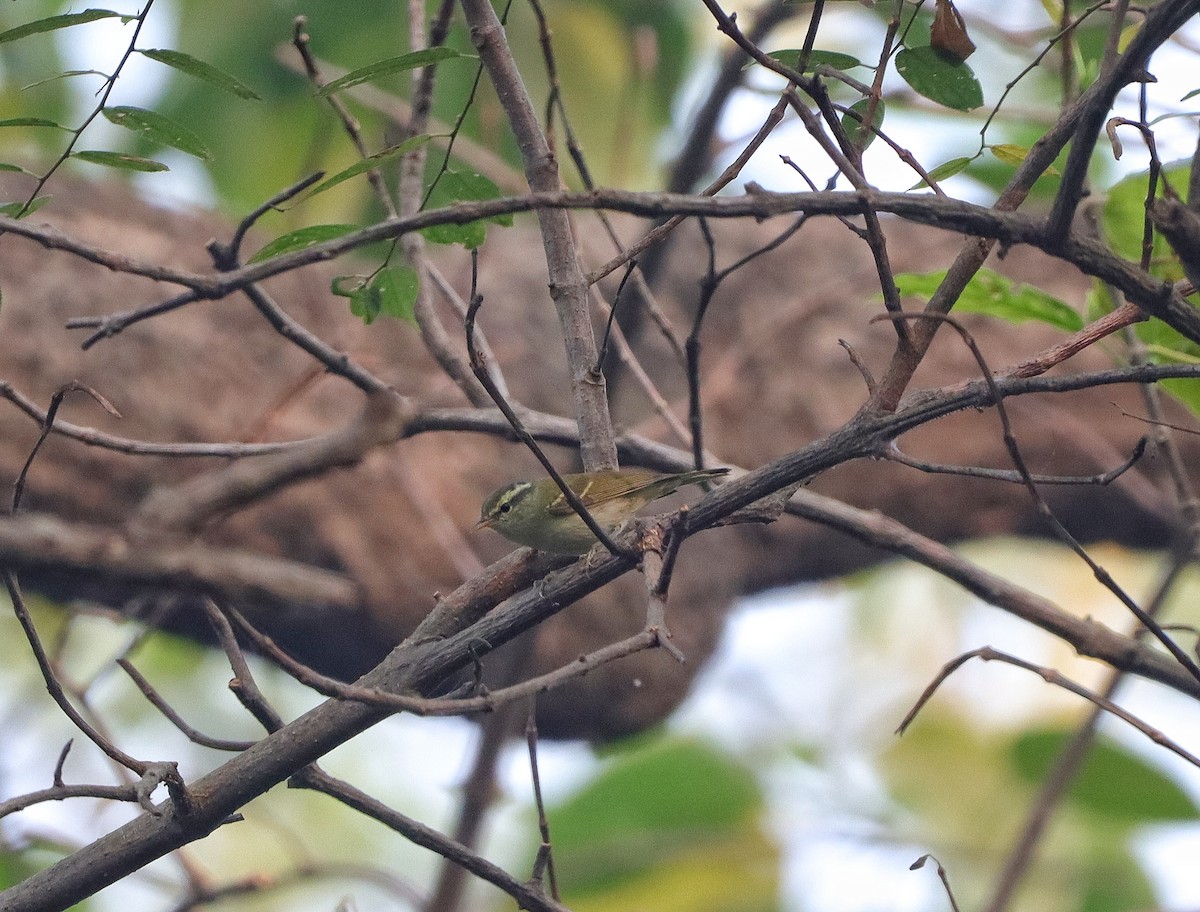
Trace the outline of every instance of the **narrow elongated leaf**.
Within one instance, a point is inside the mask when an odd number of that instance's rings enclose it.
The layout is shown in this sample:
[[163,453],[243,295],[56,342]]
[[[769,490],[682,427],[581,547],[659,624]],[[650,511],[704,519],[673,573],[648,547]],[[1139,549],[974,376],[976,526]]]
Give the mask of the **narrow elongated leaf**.
[[[931,180],[936,181],[945,180],[962,172],[974,159],[970,157],[957,157],[942,164],[927,172]],[[927,182],[923,180],[908,189],[913,190],[927,186]]]
[[[811,71],[820,65],[826,65],[839,70],[844,70],[866,65],[851,55],[838,52],[814,49],[810,53],[806,67],[806,71]],[[785,65],[794,68],[799,62],[800,49],[793,48],[773,51],[769,52],[767,56],[778,60]],[[746,66],[754,66],[753,62]]]
[[351,224],[322,224],[299,229],[285,234],[266,244],[246,262],[251,263],[259,262],[284,253],[304,249],[345,234],[355,230],[358,226]]
[[48,195],[36,197],[30,202],[23,213],[22,208],[26,205],[22,202],[17,202],[0,205],[0,214],[10,217],[19,218],[25,218],[34,213],[53,198]]
[[[998,317],[1017,324],[1033,320],[1045,323],[1068,332],[1078,331],[1083,325],[1083,318],[1066,303],[1035,287],[1018,283],[991,270],[981,269],[970,281],[955,304],[955,312],[973,312]],[[903,295],[918,296],[927,302],[947,274],[941,271],[929,273],[906,273],[895,276],[897,286]]]
[[1139,19],[1123,29],[1118,40],[1118,52],[1123,53],[1136,35],[1140,32],[1143,24]]
[[150,159],[116,152],[92,150],[85,150],[72,153],[72,157],[86,162],[119,169],[146,172],[168,171],[169,167],[160,162]]
[[[1005,164],[1017,167],[1028,157],[1030,149],[1024,146],[1008,143],[991,145],[986,148],[996,159]],[[1051,165],[1046,168],[1044,173],[1053,176],[1058,176],[1062,173],[1055,166]]]
[[4,43],[22,38],[31,35],[65,28],[107,18],[128,18],[112,10],[94,9],[89,9],[82,12],[67,14],[45,18],[10,29],[0,33],[0,43]]
[[428,134],[419,134],[397,145],[374,154],[354,164],[330,177],[315,187],[308,196],[314,196],[331,188],[350,178],[366,172],[387,161],[403,155],[417,148],[430,140],[432,136]]
[[1042,5],[1048,15],[1050,22],[1057,23],[1061,21],[1063,13],[1063,4],[1058,0],[1042,0]]
[[453,49],[445,47],[434,47],[378,61],[345,74],[321,87],[317,94],[323,96],[366,82],[396,73],[414,69],[449,59],[472,57]]
[[167,49],[150,49],[138,51],[144,56],[204,81],[221,89],[244,99],[262,100],[260,96],[252,89],[233,76],[195,57],[178,51]]
[[982,87],[970,67],[966,63],[949,58],[929,45],[903,48],[896,56],[897,71],[916,92],[938,103],[956,110],[969,111],[983,105]]
[[103,109],[102,114],[112,123],[130,130],[141,133],[154,142],[174,148],[203,160],[211,159],[211,154],[200,138],[176,122],[156,112],[136,107],[117,106]]
[[107,74],[98,70],[68,70],[31,83],[26,84],[20,88],[24,91],[61,79],[72,77],[87,75],[98,76],[104,79],[107,79]]
[[55,122],[44,118],[30,117],[19,117],[0,120],[0,127],[49,127],[59,129],[67,129]]

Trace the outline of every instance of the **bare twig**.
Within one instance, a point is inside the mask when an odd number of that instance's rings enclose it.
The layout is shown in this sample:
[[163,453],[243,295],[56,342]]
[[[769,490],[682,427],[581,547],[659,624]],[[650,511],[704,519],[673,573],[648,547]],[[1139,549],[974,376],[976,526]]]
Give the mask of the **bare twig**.
[[[1019,472],[975,466],[956,466],[932,463],[909,456],[893,444],[882,455],[889,460],[932,474],[945,474],[1025,484],[1027,479]],[[1113,482],[1131,468],[1144,454],[1147,442],[1147,438],[1141,437],[1129,458],[1122,464],[1105,472],[1086,476],[1065,476],[1030,473],[1027,478],[1038,484],[1102,486]]]
[[482,880],[492,884],[517,900],[520,908],[534,912],[569,912],[566,908],[533,887],[518,881],[502,869],[455,842],[443,834],[398,812],[345,782],[337,779],[315,766],[311,766],[292,777],[295,785],[323,793],[344,805],[382,823],[414,844],[434,852],[462,866]]
[[1051,238],[1066,236],[1078,205],[1083,198],[1091,155],[1118,92],[1128,84],[1142,78],[1151,53],[1200,10],[1200,5],[1193,0],[1178,0],[1158,5],[1146,15],[1140,28],[1123,53],[1111,59],[1112,63],[1078,100],[1079,120],[1051,212],[1047,220],[1046,233]]
[[87,394],[111,415],[120,419],[120,414],[110,402],[93,389],[77,382],[71,382],[56,390],[42,420],[42,431],[18,474],[13,486],[13,492],[10,510],[14,514],[18,512],[28,474],[40,449],[53,430],[58,410],[68,392],[83,392]]
[[131,521],[130,527],[143,533],[159,530],[197,530],[214,516],[251,503],[287,485],[322,473],[336,467],[356,464],[375,447],[395,442],[403,437],[412,406],[390,391],[382,391],[368,396],[365,408],[353,424],[306,447],[291,449],[252,461],[242,461],[198,477],[174,488],[154,492],[141,504]]
[[[488,811],[500,794],[497,779],[497,771],[502,749],[516,729],[525,702],[515,700],[506,704],[480,722],[474,760],[462,786],[456,824],[452,836],[453,840],[469,850],[475,850],[488,819]],[[466,869],[448,859],[443,859],[436,881],[422,912],[458,912],[468,882]],[[497,672],[494,662],[490,668],[503,684],[511,684],[522,674],[532,654],[537,637],[527,636],[512,645],[506,655],[497,659],[504,666]]]
[[264,696],[256,681],[230,623],[224,612],[210,599],[205,598],[203,605],[206,615],[230,663],[234,676],[228,685],[231,691],[268,733],[277,731],[284,726],[284,720]]
[[[223,273],[209,275],[148,265],[79,242],[54,229],[0,216],[0,229],[27,237],[51,249],[64,249],[110,268],[191,287],[190,299],[218,299],[253,283],[307,264],[330,259],[369,243],[439,224],[461,224],[505,214],[540,209],[610,209],[651,217],[668,213],[686,216],[765,219],[775,215],[800,212],[837,216],[860,215],[867,209],[894,214],[911,221],[982,238],[1002,239],[1009,245],[1028,244],[1050,252],[1086,273],[1112,283],[1131,301],[1194,341],[1200,341],[1200,318],[1172,284],[1163,282],[1119,257],[1101,243],[1081,233],[1050,237],[1043,221],[997,207],[989,208],[935,196],[860,190],[851,192],[773,193],[761,190],[740,196],[710,197],[600,189],[587,193],[539,192],[523,197],[463,203],[440,210],[428,210],[406,218],[388,220],[306,248]],[[979,265],[991,244],[987,243],[947,273],[953,284],[943,284],[930,300],[929,313],[947,309],[970,277],[961,272],[978,257]],[[107,318],[83,318],[71,325],[109,324],[106,333],[113,334],[161,312],[161,304]],[[887,391],[899,397],[904,388]],[[1025,162],[1041,160],[1032,154]],[[627,261],[621,256],[614,269]]]
[[534,801],[538,816],[538,828],[541,839],[535,867],[531,880],[540,885],[543,867],[550,885],[550,894],[556,902],[561,900],[554,862],[549,822],[546,812],[541,788],[540,773],[537,756],[538,735],[533,701],[531,699],[525,729],[525,735],[529,759]]
[[678,520],[672,531],[678,530],[680,534],[673,534],[668,537],[664,555],[663,533],[660,527],[651,528],[644,546],[643,567],[647,592],[647,609],[646,632],[654,636],[658,646],[681,664],[686,661],[685,655],[673,642],[673,637],[666,621],[666,602],[676,557],[683,539],[686,520],[686,506],[677,513]]
[[247,749],[254,741],[237,741],[217,738],[205,735],[187,723],[137,669],[128,658],[117,658],[117,663],[129,676],[148,701],[193,743],[218,750],[239,751]]
[[[997,879],[985,912],[1004,912],[1034,856],[1035,850],[1052,816],[1082,767],[1096,741],[1100,722],[1106,712],[1102,705],[1094,705],[1076,729],[1071,738],[1058,753],[1051,768],[1043,779],[1036,798],[1031,802],[1029,813]],[[1182,555],[1173,560],[1147,607],[1147,612],[1156,618],[1187,562]],[[1101,698],[1111,702],[1126,676],[1119,669],[1108,674],[1100,692]],[[1137,628],[1132,634],[1135,639],[1141,639],[1145,633],[1144,628]]]
[[1127,723],[1155,743],[1163,747],[1195,766],[1200,767],[1200,757],[1195,756],[1157,729],[1102,696],[1067,678],[1054,669],[1038,665],[989,647],[982,647],[963,654],[945,665],[921,695],[897,728],[897,734],[903,734],[943,682],[960,667],[972,658],[978,658],[984,661],[999,661],[1036,673],[1048,683],[1074,693]]
[[534,439],[525,428],[522,422],[506,399],[495,386],[474,344],[477,313],[483,302],[483,298],[473,292],[465,323],[465,329],[470,363],[476,377],[505,416],[518,437],[531,451],[554,481],[566,501],[610,553],[632,559],[637,556],[624,553],[592,516],[577,494],[572,490]]
[[16,616],[26,636],[50,696],[75,726],[111,759],[138,776],[140,781],[135,785],[136,798],[147,810],[154,810],[149,797],[159,784],[166,784],[181,814],[186,814],[191,806],[191,798],[175,764],[170,762],[150,762],[138,760],[120,749],[107,738],[80,713],[69,700],[51,665],[23,598],[15,574],[8,570],[0,570],[2,577]]
[[[1005,446],[1038,512],[1049,524],[1055,535],[1085,562],[1097,580],[1118,598],[1167,650],[1185,670],[1200,682],[1200,667],[1116,581],[1107,570],[1096,561],[1054,513],[1037,489],[1036,484],[1026,465],[1012,430],[1000,390],[974,338],[959,322],[949,315],[927,313],[923,314],[901,315],[905,318],[931,319],[947,323],[959,334],[978,364],[983,380],[988,387],[1001,424]],[[894,319],[897,315],[888,314],[887,318]]]
[[917,870],[924,866],[925,862],[931,859],[935,862],[937,875],[942,884],[947,896],[952,912],[960,912],[960,907],[957,902],[951,889],[947,872],[942,864],[935,858],[932,855],[926,854],[917,859],[910,867],[910,870]]

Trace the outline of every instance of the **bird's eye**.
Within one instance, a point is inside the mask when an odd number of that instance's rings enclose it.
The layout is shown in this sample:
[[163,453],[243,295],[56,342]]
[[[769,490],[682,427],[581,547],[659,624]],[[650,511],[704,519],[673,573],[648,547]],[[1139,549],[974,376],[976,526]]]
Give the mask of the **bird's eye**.
[[500,513],[508,513],[511,509],[511,503],[503,503],[499,508]]

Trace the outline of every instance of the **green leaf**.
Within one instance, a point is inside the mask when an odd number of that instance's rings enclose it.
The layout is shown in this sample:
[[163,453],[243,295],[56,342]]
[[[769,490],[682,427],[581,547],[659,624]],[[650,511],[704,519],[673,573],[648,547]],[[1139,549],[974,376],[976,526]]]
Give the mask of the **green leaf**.
[[1042,4],[1049,18],[1050,22],[1057,24],[1061,21],[1063,13],[1063,6],[1061,0],[1042,0]]
[[[999,161],[1008,166],[1017,167],[1027,158],[1030,151],[1028,147],[1011,143],[1004,143],[986,146],[987,150]],[[1046,168],[1044,174],[1058,176],[1062,173],[1055,166],[1051,165]]]
[[1128,46],[1141,30],[1143,23],[1139,18],[1123,29],[1120,34],[1117,47],[1118,53],[1124,53]]
[[335,296],[350,297],[366,286],[369,277],[361,275],[340,275],[334,277],[331,282],[330,289]]
[[[1124,178],[1107,191],[1103,212],[1104,236],[1113,250],[1126,259],[1136,263],[1141,260],[1146,199],[1148,188],[1148,174],[1144,171]],[[1156,278],[1172,282],[1183,278],[1184,274],[1177,257],[1165,239],[1156,233],[1150,271]],[[1164,167],[1164,178],[1174,186],[1187,186],[1189,163],[1175,163]],[[1162,180],[1158,184],[1161,191]]]
[[160,162],[151,159],[115,152],[92,150],[85,150],[77,152],[73,152],[71,157],[91,163],[123,170],[128,170],[144,172],[156,172],[169,170],[168,166]]
[[27,208],[22,213],[22,209],[26,204],[22,202],[17,202],[5,204],[0,204],[0,214],[13,218],[25,218],[34,213],[53,198],[48,195],[37,197],[30,201]]
[[896,56],[897,71],[915,91],[933,101],[955,110],[969,111],[983,105],[982,88],[970,67],[965,63],[941,54],[930,45],[915,47],[905,47]]
[[[825,65],[838,70],[845,70],[865,65],[858,59],[850,55],[838,52],[813,49],[810,53],[805,71],[810,72],[820,65]],[[795,68],[799,61],[800,49],[792,49],[773,50],[766,55],[790,67]],[[753,66],[756,62],[752,62],[746,66]]]
[[248,260],[247,264],[260,262],[285,253],[308,248],[356,230],[359,226],[351,224],[319,224],[289,232],[267,243]]
[[150,49],[138,51],[144,56],[204,81],[221,89],[244,99],[262,100],[260,96],[252,89],[236,78],[199,59],[178,51],[167,49]]
[[29,35],[61,29],[102,19],[111,18],[129,18],[121,14],[113,11],[100,9],[89,9],[82,12],[49,17],[7,30],[0,33],[0,43],[4,43],[22,38]]
[[1200,89],[1197,89],[1190,91],[1183,96],[1179,101],[1185,101],[1190,99],[1200,94]]
[[[393,317],[415,322],[414,307],[419,285],[417,273],[409,267],[384,267],[369,282],[363,283],[360,277],[336,277],[333,287],[334,292],[350,298],[350,312],[362,319],[368,326],[380,315]],[[338,280],[345,278],[358,279],[357,287],[348,287]]]
[[[954,176],[964,171],[974,159],[973,157],[959,157],[947,161],[927,172],[931,180],[936,181],[944,180]],[[913,190],[928,186],[927,181],[922,180],[908,189]]]
[[[451,206],[459,202],[492,199],[501,197],[499,189],[491,180],[474,172],[446,170],[442,175],[426,203],[425,209],[433,209]],[[461,244],[468,249],[475,249],[484,242],[486,234],[485,221],[476,221],[461,225],[451,224],[432,226],[421,230],[421,234],[432,243],[447,244]],[[492,217],[487,220],[510,227],[513,221],[511,214]]]
[[331,280],[330,287],[331,293],[337,296],[351,298],[367,287],[370,277],[365,275],[357,274],[337,275]]
[[873,121],[873,129],[866,129],[865,121],[870,105],[870,99],[864,98],[851,105],[849,110],[860,116],[855,117],[851,114],[844,114],[841,119],[842,127],[851,143],[860,149],[865,150],[876,138],[876,131],[881,127],[885,113],[885,107],[882,99],[876,100]]
[[364,284],[349,295],[351,313],[361,319],[365,325],[371,325],[381,312],[381,304],[378,294],[374,293],[371,284]]
[[425,49],[378,61],[347,73],[321,87],[317,92],[318,96],[325,96],[338,91],[392,74],[430,65],[444,60],[460,58],[469,58],[473,56],[443,46]]
[[[1125,177],[1107,191],[1102,217],[1103,235],[1114,252],[1128,260],[1137,262],[1141,260],[1148,179],[1147,172]],[[1200,347],[1157,319],[1137,323],[1134,330],[1145,345],[1152,363],[1196,363],[1200,356]],[[1185,276],[1178,258],[1166,240],[1157,231],[1154,235],[1150,263],[1150,273],[1164,282],[1176,282]],[[1200,415],[1200,384],[1189,380],[1168,380],[1159,384],[1195,414]],[[1164,167],[1163,177],[1174,186],[1187,185],[1190,163],[1182,162]],[[1097,287],[1095,299],[1106,312],[1112,308],[1108,297]]]
[[0,162],[0,172],[29,173],[26,169],[10,163]]
[[433,137],[429,134],[419,134],[399,144],[374,154],[352,165],[322,182],[310,192],[309,197],[314,196],[331,188],[350,178],[373,169],[384,162],[403,155],[419,147],[427,142]]
[[59,129],[68,129],[55,122],[44,118],[30,117],[19,117],[0,120],[0,127],[47,127]]
[[596,890],[694,850],[701,845],[744,834],[762,807],[762,797],[753,774],[711,746],[695,740],[657,739],[623,752],[581,792],[550,811],[553,822],[555,858],[574,891]]
[[[910,819],[919,819],[917,840],[938,846],[936,853],[959,890],[955,871],[967,871],[976,857],[1003,858],[1011,849],[1012,836],[1024,824],[1023,815],[1036,796],[1037,786],[1017,773],[1011,760],[1014,741],[1025,729],[1009,734],[986,722],[929,704],[915,726],[889,748],[881,767],[891,788],[890,796]],[[1111,878],[1138,883],[1138,868],[1128,850],[1132,827],[1123,827],[1111,818],[1098,818],[1068,803],[1038,844],[1045,863],[1031,866],[1022,882],[1023,908],[1080,912],[1085,908],[1078,899],[1084,880],[1099,884]],[[1126,909],[1154,908],[1153,901],[1131,905]],[[1064,859],[1069,859],[1072,876],[1064,877]],[[1032,568],[1026,555],[1025,569]]]
[[481,220],[460,225],[449,224],[427,227],[419,231],[430,243],[447,245],[460,244],[466,249],[473,250],[481,246],[486,238],[486,226]]
[[[1090,811],[1133,825],[1152,822],[1194,820],[1200,817],[1200,811],[1184,790],[1164,774],[1115,743],[1105,740],[1093,746],[1082,768],[1071,784],[1068,793],[1073,803]],[[1070,732],[1051,730],[1025,732],[1015,742],[1012,749],[1013,766],[1018,775],[1033,783],[1040,783],[1050,771],[1055,761],[1072,736]]]
[[1000,161],[1006,164],[1016,166],[1020,165],[1028,156],[1029,150],[1025,147],[1013,144],[998,144],[988,146],[988,150]]
[[55,74],[44,79],[29,83],[22,86],[22,91],[28,90],[54,81],[60,79],[84,75],[90,75],[99,76],[106,79],[108,75],[98,70],[70,70]]
[[178,123],[156,112],[136,107],[121,106],[102,109],[102,113],[111,123],[133,131],[141,133],[153,142],[176,149],[203,160],[210,160],[211,154],[203,142],[194,134]]
[[[1066,303],[1034,287],[1018,283],[991,270],[981,269],[971,280],[955,304],[954,311],[986,314],[1017,324],[1033,320],[1045,323],[1068,332],[1078,331],[1083,325],[1082,317]],[[913,273],[898,274],[894,279],[902,295],[919,297],[927,302],[947,274],[942,271],[921,274]]]
[[[1135,325],[1134,330],[1145,346],[1150,362],[1161,364],[1200,364],[1200,346],[1183,336],[1160,320],[1152,319]],[[1200,415],[1200,385],[1193,380],[1166,380],[1158,384],[1180,401],[1194,414]]]

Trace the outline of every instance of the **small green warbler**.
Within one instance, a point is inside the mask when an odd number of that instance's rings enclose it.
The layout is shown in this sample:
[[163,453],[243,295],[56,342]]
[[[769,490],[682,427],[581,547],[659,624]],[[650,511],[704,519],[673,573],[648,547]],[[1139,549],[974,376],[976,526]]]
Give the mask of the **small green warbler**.
[[[492,528],[513,542],[546,551],[563,554],[583,555],[597,543],[596,537],[570,505],[551,478],[515,482],[498,489],[484,501],[476,528]],[[634,468],[564,475],[564,480],[603,530],[611,531],[633,516],[642,507],[683,487],[727,474],[727,468],[704,469],[665,475]]]

